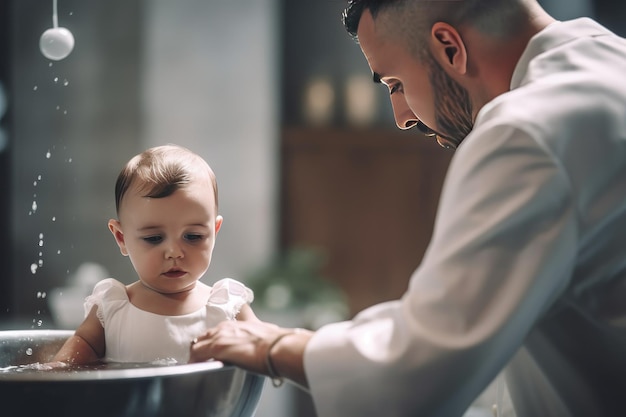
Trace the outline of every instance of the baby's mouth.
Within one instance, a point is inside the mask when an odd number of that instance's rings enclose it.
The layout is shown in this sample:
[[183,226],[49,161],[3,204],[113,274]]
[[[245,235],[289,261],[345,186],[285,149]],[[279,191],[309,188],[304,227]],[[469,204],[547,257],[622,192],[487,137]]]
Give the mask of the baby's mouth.
[[183,276],[186,275],[186,271],[180,269],[174,268],[173,268],[162,274],[169,278],[178,278]]

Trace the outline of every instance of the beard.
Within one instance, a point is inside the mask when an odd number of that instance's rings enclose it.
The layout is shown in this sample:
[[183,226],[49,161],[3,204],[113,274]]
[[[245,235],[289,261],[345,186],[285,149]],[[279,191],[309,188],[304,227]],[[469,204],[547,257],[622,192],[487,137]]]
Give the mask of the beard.
[[434,93],[435,119],[438,129],[436,132],[437,141],[442,147],[455,149],[471,131],[474,125],[472,114],[472,106],[468,91],[450,77],[429,53],[429,77]]

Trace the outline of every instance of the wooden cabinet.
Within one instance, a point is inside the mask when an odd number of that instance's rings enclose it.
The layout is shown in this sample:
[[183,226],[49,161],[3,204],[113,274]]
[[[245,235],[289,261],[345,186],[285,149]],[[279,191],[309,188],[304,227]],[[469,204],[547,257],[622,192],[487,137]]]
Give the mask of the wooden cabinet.
[[408,131],[377,129],[358,130],[350,129],[284,128],[281,147],[282,159],[281,244],[284,249],[292,247],[313,247],[324,251],[327,257],[323,275],[336,283],[347,295],[349,311],[353,315],[366,307],[384,301],[398,298],[405,290],[412,271],[418,266],[432,234],[432,228],[440,191],[448,164],[453,153],[440,148],[434,141],[413,130]]

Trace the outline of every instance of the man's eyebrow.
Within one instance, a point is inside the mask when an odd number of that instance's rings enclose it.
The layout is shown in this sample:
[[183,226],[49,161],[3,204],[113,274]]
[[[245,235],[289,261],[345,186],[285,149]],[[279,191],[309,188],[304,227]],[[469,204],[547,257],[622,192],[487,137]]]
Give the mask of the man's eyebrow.
[[381,83],[381,79],[380,74],[376,73],[378,72],[373,72],[373,82],[379,84]]

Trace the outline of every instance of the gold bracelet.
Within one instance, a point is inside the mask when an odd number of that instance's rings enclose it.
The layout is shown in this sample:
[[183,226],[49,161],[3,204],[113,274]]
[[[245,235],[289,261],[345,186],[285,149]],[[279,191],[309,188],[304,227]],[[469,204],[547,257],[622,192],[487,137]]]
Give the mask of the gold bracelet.
[[268,374],[272,382],[272,385],[277,388],[283,385],[284,379],[278,373],[275,368],[271,359],[271,350],[280,340],[286,336],[291,335],[296,333],[296,331],[291,331],[280,334],[276,337],[270,344],[266,352],[265,361]]

